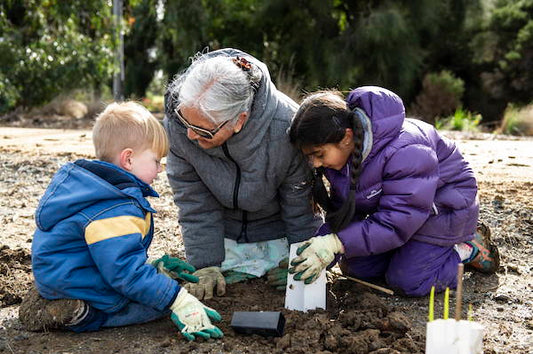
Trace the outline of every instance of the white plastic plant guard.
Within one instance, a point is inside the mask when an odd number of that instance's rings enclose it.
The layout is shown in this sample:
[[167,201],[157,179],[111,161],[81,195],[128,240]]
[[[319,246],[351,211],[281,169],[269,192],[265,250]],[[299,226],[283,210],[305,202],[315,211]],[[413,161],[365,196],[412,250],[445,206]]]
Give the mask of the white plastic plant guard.
[[[292,310],[296,310],[306,312],[318,308],[326,309],[326,272],[324,269],[317,280],[311,284],[306,285],[303,281],[294,281],[294,274],[288,274],[287,283],[285,303],[285,308]],[[289,265],[291,260],[296,257],[296,249],[304,243],[300,243],[290,245]]]
[[483,353],[483,331],[484,327],[480,324],[476,322],[463,320],[457,321],[454,319],[438,319],[427,323],[426,338],[426,354],[479,354]]

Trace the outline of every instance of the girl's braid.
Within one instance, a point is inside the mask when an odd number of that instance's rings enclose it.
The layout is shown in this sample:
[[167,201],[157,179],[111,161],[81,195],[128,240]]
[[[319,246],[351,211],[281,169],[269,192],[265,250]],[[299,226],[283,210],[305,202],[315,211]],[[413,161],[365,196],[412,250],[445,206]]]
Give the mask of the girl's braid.
[[354,151],[352,155],[352,166],[350,183],[350,189],[355,190],[361,173],[361,169],[363,148],[363,129],[362,124],[359,119],[355,112],[350,112],[350,116],[353,129]]

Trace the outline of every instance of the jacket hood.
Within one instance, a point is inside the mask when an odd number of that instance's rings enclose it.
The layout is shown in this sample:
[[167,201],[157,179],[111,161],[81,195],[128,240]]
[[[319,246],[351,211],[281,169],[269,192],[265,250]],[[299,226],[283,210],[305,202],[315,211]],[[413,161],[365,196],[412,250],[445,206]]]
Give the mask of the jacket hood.
[[67,218],[100,201],[116,199],[133,198],[145,209],[151,212],[155,212],[143,196],[151,196],[158,197],[157,193],[147,184],[128,172],[112,164],[103,161],[79,160],[73,163],[66,163],[55,175],[40,201],[36,211],[35,217],[38,228],[44,231],[48,231],[60,221]]
[[370,121],[372,134],[372,147],[368,157],[370,157],[379,151],[400,133],[405,117],[405,109],[401,98],[393,92],[383,88],[374,86],[365,86],[354,89],[350,93],[346,101],[351,110],[358,108],[365,112]]
[[[226,143],[232,152],[241,153],[245,156],[249,155],[259,147],[273,120],[278,118],[276,112],[284,112],[287,107],[295,112],[298,107],[294,101],[281,92],[277,90],[274,84],[271,80],[270,74],[266,65],[249,54],[237,49],[229,48],[225,48],[205,54],[207,58],[222,56],[233,57],[238,56],[243,57],[251,63],[259,68],[262,73],[262,77],[254,97],[250,114],[246,123],[242,130],[228,139]],[[179,103],[179,98],[166,97],[166,117],[175,119],[174,107]],[[206,150],[206,153],[218,156],[222,156],[223,152],[221,147]],[[180,132],[186,134],[187,132],[185,127],[180,126]],[[197,145],[197,141],[191,142]],[[282,119],[286,117],[278,117]]]

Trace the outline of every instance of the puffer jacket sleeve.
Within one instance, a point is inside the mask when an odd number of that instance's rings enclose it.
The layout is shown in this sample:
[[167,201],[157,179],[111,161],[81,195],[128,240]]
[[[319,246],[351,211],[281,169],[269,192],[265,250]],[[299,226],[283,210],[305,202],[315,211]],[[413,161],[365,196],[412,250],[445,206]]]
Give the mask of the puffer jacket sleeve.
[[304,159],[304,156],[298,151],[294,151],[293,158],[287,176],[283,182],[279,189],[281,210],[281,216],[286,226],[287,237],[290,244],[306,240],[313,236],[320,224],[321,217],[313,215],[311,200],[311,191],[312,173],[310,168]]
[[352,223],[337,234],[345,246],[345,254],[346,258],[365,256],[382,253],[402,246],[424,223],[429,217],[438,183],[438,160],[434,151],[425,145],[413,144],[397,149],[387,158],[384,165],[382,191],[377,211],[363,220]]
[[124,204],[118,207],[109,209],[90,222],[85,229],[85,238],[91,256],[101,275],[108,284],[119,293],[131,300],[151,307],[161,311],[169,307],[181,289],[177,282],[162,274],[158,274],[155,268],[147,263],[147,255],[143,240],[148,235],[152,221],[151,214],[143,217],[141,209],[132,214],[131,204]]
[[179,151],[171,147],[167,160],[167,175],[174,194],[174,200],[178,208],[179,222],[186,252],[187,261],[198,269],[210,266],[220,266],[225,257],[224,242],[223,208],[201,180],[191,165],[179,155]]

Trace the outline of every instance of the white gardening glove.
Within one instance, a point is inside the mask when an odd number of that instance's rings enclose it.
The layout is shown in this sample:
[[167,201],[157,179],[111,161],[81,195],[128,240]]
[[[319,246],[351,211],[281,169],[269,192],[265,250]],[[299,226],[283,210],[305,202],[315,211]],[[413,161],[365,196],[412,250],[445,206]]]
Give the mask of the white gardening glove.
[[182,287],[176,299],[170,307],[172,312],[171,319],[178,327],[184,337],[190,341],[194,340],[196,335],[205,339],[212,338],[223,338],[223,332],[217,327],[211,324],[211,320],[219,322],[222,316],[215,310],[202,304],[196,297],[188,293],[186,289]]
[[292,274],[296,273],[294,277],[295,280],[303,280],[305,284],[309,284],[315,281],[319,276],[322,270],[326,268],[334,259],[336,254],[345,252],[344,247],[336,234],[332,233],[326,235],[313,237],[307,241],[297,249],[297,255],[291,262],[291,267],[288,272]]
[[184,285],[189,292],[200,300],[205,299],[209,299],[213,298],[213,291],[216,287],[216,292],[217,296],[223,296],[225,292],[226,283],[224,277],[221,272],[220,267],[213,266],[200,269],[193,273],[192,275],[198,277],[199,279],[198,283],[188,283]]

